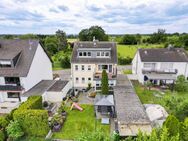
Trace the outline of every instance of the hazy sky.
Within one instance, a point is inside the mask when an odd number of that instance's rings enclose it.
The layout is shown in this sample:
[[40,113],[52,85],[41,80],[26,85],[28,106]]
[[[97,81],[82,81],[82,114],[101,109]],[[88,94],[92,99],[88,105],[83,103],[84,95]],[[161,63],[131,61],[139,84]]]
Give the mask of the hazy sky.
[[81,29],[89,27],[93,25],[99,25],[103,27],[108,34],[141,33],[152,33],[159,28],[165,28],[169,32],[188,32],[188,0],[0,0],[0,34],[8,33],[12,34],[13,33],[17,34],[28,33],[54,34],[57,29],[63,29],[68,34],[77,34]]

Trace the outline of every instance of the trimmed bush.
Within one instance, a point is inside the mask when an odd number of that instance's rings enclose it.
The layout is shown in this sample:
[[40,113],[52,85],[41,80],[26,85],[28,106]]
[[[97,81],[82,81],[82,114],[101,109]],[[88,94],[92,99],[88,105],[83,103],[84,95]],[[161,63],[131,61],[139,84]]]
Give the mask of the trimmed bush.
[[21,105],[20,106],[13,114],[13,118],[19,122],[21,127],[22,127],[26,135],[31,136],[44,136],[48,133],[49,129],[48,122],[48,114],[46,110],[41,110],[42,108],[42,97],[40,96],[32,96],[28,98],[28,100]]
[[18,109],[18,110],[23,109],[42,109],[42,97],[40,96],[32,96],[30,97],[29,97],[27,101],[21,104],[19,108]]
[[48,133],[49,129],[48,122],[48,114],[46,110],[21,110],[23,111],[18,110],[16,112],[15,110],[14,116],[14,120],[17,120],[19,122],[25,133],[26,134],[30,136],[44,136]]

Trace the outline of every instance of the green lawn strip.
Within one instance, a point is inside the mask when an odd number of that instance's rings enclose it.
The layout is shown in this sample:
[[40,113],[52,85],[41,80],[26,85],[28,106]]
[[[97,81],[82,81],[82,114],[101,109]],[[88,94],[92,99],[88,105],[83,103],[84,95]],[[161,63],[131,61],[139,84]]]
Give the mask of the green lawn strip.
[[100,129],[104,131],[108,136],[110,132],[110,126],[108,125],[101,125],[100,121],[98,121],[95,119],[94,112],[94,106],[92,105],[82,105],[80,106],[84,109],[82,112],[77,110],[74,110],[70,111],[70,109],[67,109],[68,115],[63,127],[60,132],[57,132],[53,134],[53,138],[56,139],[75,139],[78,135],[87,130],[88,131],[92,131],[96,129]]

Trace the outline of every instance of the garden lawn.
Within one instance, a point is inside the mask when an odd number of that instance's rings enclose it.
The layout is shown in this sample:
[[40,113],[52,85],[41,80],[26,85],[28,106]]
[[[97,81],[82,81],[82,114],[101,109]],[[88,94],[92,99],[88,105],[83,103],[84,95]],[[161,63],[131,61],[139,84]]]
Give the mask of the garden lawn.
[[57,132],[53,134],[53,139],[73,139],[77,138],[80,133],[86,131],[86,130],[91,131],[95,130],[96,129],[101,129],[107,135],[111,134],[110,133],[110,126],[108,125],[101,125],[100,121],[95,119],[94,112],[94,106],[92,105],[82,105],[80,106],[84,109],[82,112],[77,110],[74,110],[70,111],[70,108],[67,109],[68,115],[63,127],[60,132]]
[[128,57],[133,58],[138,48],[161,48],[165,46],[162,44],[152,44],[146,45],[148,44],[134,45],[123,45],[117,44],[117,50],[119,55],[120,53],[120,56],[124,57]]
[[[163,98],[164,96],[171,97],[173,96],[177,98],[181,98],[186,99],[188,100],[188,93],[184,92],[185,93],[181,92],[182,93],[178,92],[172,92],[169,90],[168,90],[162,95],[161,92],[160,92],[156,90],[149,90],[142,85],[137,82],[133,82],[134,87],[137,94],[143,104],[159,104],[163,105],[164,98],[163,100]],[[160,98],[155,96],[154,94],[158,94],[158,95],[163,96]]]

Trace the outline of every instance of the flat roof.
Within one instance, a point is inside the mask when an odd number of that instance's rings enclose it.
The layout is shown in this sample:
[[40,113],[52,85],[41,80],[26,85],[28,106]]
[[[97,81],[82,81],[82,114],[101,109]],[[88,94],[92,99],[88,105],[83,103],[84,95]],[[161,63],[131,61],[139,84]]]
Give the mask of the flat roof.
[[41,81],[29,90],[22,95],[22,97],[27,97],[31,96],[40,95],[44,94],[44,92],[61,92],[63,88],[67,85],[68,81],[56,80],[43,80]]
[[47,91],[51,91],[56,92],[62,91],[63,88],[67,85],[68,81],[63,81],[59,80],[55,82]]
[[22,97],[26,97],[39,95],[40,96],[52,86],[56,81],[54,80],[43,80],[41,81],[29,90],[22,95]]
[[151,123],[142,104],[134,89],[131,82],[128,80],[127,76],[122,74],[118,74],[117,79],[117,84],[114,88],[114,92],[115,106],[117,116],[118,128],[121,137],[122,136],[135,136],[138,132],[140,128],[141,131],[145,131],[150,132],[151,130]]

